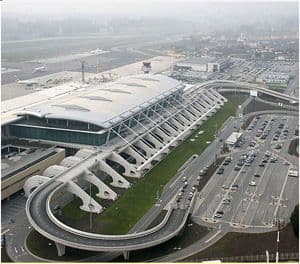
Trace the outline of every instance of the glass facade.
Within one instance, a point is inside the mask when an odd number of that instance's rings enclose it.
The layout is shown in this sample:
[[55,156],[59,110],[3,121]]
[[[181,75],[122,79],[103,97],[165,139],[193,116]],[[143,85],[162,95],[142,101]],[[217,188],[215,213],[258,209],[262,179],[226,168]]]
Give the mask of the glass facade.
[[17,124],[13,125],[10,125],[10,131],[11,135],[21,138],[41,139],[42,140],[56,141],[70,143],[98,146],[105,144],[106,141],[107,133],[101,134],[86,133],[78,131],[58,130],[39,127],[33,127],[19,126]]
[[[151,122],[145,115],[149,117],[157,114],[152,109],[146,109],[142,110],[144,115],[137,113],[132,117],[124,121],[125,126],[120,123],[116,125],[110,133],[106,132],[102,134],[92,133],[95,131],[100,131],[104,129],[96,125],[82,122],[62,119],[46,119],[28,115],[22,120],[15,124],[9,125],[9,131],[11,136],[22,138],[53,141],[86,145],[99,146],[105,144],[109,133],[109,140],[110,140],[118,136],[118,133],[124,137],[133,132],[128,127],[134,128],[137,125],[141,127],[144,125],[138,124],[137,120],[145,125],[151,123]],[[156,112],[161,113],[161,115],[165,114],[163,109],[170,107],[166,100],[171,99],[181,100],[180,97],[182,91],[180,90],[168,96],[161,101],[160,106],[156,108]],[[173,105],[178,104],[173,101]]]

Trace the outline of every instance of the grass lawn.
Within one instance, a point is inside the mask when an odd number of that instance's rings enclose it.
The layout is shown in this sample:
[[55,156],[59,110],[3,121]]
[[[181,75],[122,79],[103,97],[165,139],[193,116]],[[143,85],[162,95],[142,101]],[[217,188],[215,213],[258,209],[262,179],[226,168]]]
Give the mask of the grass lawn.
[[[269,232],[265,233],[257,234],[233,233],[226,234],[223,238],[210,247],[182,261],[193,261],[191,262],[201,261],[201,259],[211,258],[218,259],[224,257],[242,256],[246,256],[260,254],[265,254],[265,251],[268,250],[270,254],[275,252],[275,244],[277,236],[277,232]],[[291,224],[289,224],[281,231],[280,238],[280,253],[294,253],[299,251],[298,245],[299,241],[295,235]]]
[[[153,205],[156,199],[157,190],[166,184],[175,175],[177,171],[188,158],[194,154],[201,154],[208,145],[206,142],[214,140],[214,136],[216,129],[219,129],[229,116],[234,115],[238,106],[248,97],[244,95],[236,95],[228,98],[229,100],[215,115],[211,117],[203,124],[181,144],[174,149],[166,158],[161,161],[140,180],[122,195],[111,207],[95,218],[95,222],[101,222],[102,230],[98,230],[99,233],[108,234],[126,234]],[[69,217],[78,217],[78,208],[79,204],[75,206],[67,205]],[[192,143],[189,139],[194,137],[201,129],[205,132],[197,138]],[[83,212],[83,214],[80,212],[81,217],[87,214]]]
[[298,151],[297,153],[297,148],[299,145],[299,138],[295,138],[297,139],[293,139],[290,143],[289,147],[288,152],[290,155],[294,155],[298,157],[299,155]]
[[8,255],[6,249],[6,247],[1,247],[1,260],[2,264],[4,261],[5,263],[8,262],[13,262]]

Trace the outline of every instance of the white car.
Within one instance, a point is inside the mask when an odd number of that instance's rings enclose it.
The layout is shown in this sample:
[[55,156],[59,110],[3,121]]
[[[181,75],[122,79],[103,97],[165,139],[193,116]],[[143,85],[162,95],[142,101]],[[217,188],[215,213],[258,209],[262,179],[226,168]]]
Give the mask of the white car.
[[225,205],[229,204],[231,200],[229,198],[225,198],[222,200],[222,204],[226,204]]
[[249,186],[256,186],[256,182],[255,181],[251,181],[249,184]]

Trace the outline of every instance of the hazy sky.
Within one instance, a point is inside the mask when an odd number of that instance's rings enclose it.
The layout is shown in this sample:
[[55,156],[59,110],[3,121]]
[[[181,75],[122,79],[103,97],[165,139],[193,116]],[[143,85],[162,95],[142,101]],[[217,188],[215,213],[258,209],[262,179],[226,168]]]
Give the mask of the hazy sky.
[[282,12],[294,12],[298,11],[297,2],[292,3],[285,1],[276,2],[272,1],[261,1],[248,3],[244,1],[218,1],[218,2],[194,0],[4,0],[1,2],[2,8],[2,14],[5,15],[13,13],[23,14],[28,16],[35,15],[43,15],[48,14],[54,16],[59,16],[69,14],[98,14],[110,16],[169,16],[182,16],[193,19],[204,13],[208,15],[219,14],[236,14],[242,17],[252,12],[254,13],[258,12],[267,15],[271,11],[279,14]]

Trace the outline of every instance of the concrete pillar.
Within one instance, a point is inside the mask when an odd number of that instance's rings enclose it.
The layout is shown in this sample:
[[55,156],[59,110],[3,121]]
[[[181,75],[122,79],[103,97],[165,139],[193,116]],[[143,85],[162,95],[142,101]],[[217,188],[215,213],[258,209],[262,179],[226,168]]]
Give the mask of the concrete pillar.
[[214,89],[210,89],[211,94],[212,93],[221,100],[222,100],[223,104],[225,104],[223,103],[228,101],[226,97],[223,96],[215,90]]
[[55,242],[56,248],[57,248],[57,252],[58,256],[62,256],[65,255],[65,245],[63,245],[59,243]]
[[87,212],[99,213],[103,211],[103,209],[101,205],[100,205],[88,194],[79,186],[74,182],[72,181],[68,181],[67,184],[67,190],[72,193],[74,194],[82,200],[83,203],[84,204],[80,206],[80,209]]
[[163,137],[164,143],[167,143],[173,138],[168,135],[168,133],[167,135],[165,131],[159,128],[155,128],[154,131],[154,133],[161,137],[162,139]]
[[123,252],[124,261],[125,260],[129,260],[130,255],[128,254],[131,252],[128,251],[127,251]]
[[211,98],[209,94],[208,96],[206,92],[206,94],[203,94],[203,98],[207,99],[205,100],[209,102],[210,105],[211,103],[211,106],[216,106],[217,108],[221,108],[220,107],[215,99],[216,98]]
[[98,193],[95,195],[100,198],[107,199],[116,200],[117,198],[117,194],[104,183],[97,177],[91,172],[87,170],[85,174],[83,175],[83,179],[91,183],[97,187],[98,189]]
[[155,137],[150,133],[147,134],[143,137],[148,140],[154,144],[156,149],[160,149],[165,145],[161,142]]
[[200,96],[201,105],[203,105],[203,107],[207,110],[211,108],[211,105],[207,102],[204,100],[203,101],[203,97],[204,99],[203,92]]
[[191,120],[195,121],[197,119],[196,115],[192,114],[190,109],[186,108],[188,109],[183,110],[183,113],[187,115],[190,119]]
[[219,97],[217,97],[213,92],[212,94],[211,90],[207,90],[206,95],[210,98],[218,105],[223,105],[223,104]]
[[[184,122],[182,121],[176,116],[171,119],[169,119],[169,123],[170,122],[180,129],[180,130],[184,130],[185,128],[185,126],[181,124],[183,123],[184,125]],[[179,122],[180,120],[181,122],[181,123]]]
[[183,122],[185,126],[184,129],[192,122],[188,119],[190,118],[187,118],[185,113],[184,113],[181,112],[177,114],[176,117],[177,118],[182,122]]
[[[205,107],[206,111],[206,112],[212,108],[214,106],[209,105],[206,101],[202,100],[201,99],[201,104]],[[208,117],[213,115],[214,112],[216,112],[216,109],[212,111],[207,115]]]
[[196,117],[195,119],[198,119],[201,115],[202,117],[202,112],[193,105],[191,105],[187,108],[189,108],[189,111],[193,113]]
[[173,137],[177,135],[179,132],[180,131],[178,131],[171,126],[166,122],[162,124],[163,129],[164,127],[169,133],[170,131],[170,133]]
[[141,148],[146,152],[146,156],[149,158],[157,152],[157,150],[152,148],[145,143],[141,140],[137,140],[134,144]]
[[202,114],[206,112],[207,111],[205,107],[203,106],[198,102],[194,102],[193,104],[193,108],[194,107],[199,110]]
[[202,105],[197,101],[195,102],[194,102],[192,106],[196,109],[201,113],[201,115],[206,112],[206,110],[204,106]]
[[102,160],[99,161],[100,166],[100,170],[101,170],[106,173],[110,176],[112,177],[113,181],[111,184],[113,186],[121,188],[125,188],[126,189],[130,187],[130,183],[123,177],[112,168],[104,161]]
[[135,157],[136,162],[136,166],[139,166],[143,164],[146,160],[140,153],[131,146],[122,151],[123,152],[133,157],[134,159]]
[[107,158],[109,159],[116,162],[124,167],[125,169],[124,175],[127,176],[132,177],[136,177],[136,176],[134,172],[136,171],[136,167],[132,164],[130,163],[120,155],[118,153],[114,152]]
[[208,95],[207,96],[213,100],[218,107],[219,108],[224,104],[222,100],[213,93],[212,94],[211,90],[209,90],[207,91]]

